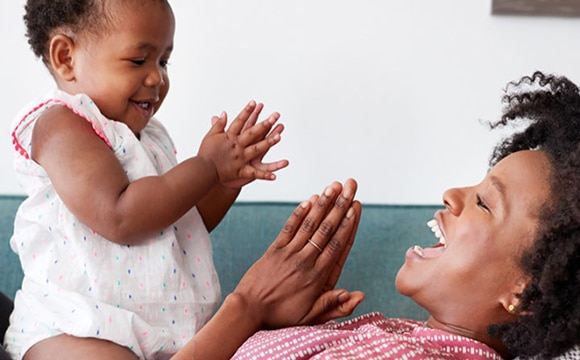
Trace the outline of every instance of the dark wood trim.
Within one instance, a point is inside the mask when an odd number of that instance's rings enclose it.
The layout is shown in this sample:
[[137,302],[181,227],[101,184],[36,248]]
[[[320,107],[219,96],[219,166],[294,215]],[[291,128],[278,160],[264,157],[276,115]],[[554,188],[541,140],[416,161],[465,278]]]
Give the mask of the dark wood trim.
[[492,14],[497,15],[522,15],[545,16],[580,17],[580,0],[492,0]]

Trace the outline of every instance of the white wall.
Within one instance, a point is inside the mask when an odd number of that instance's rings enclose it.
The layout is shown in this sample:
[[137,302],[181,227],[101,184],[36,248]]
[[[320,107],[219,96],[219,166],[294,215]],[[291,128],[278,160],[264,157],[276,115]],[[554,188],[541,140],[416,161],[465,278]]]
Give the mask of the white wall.
[[[279,173],[275,183],[253,183],[241,195],[242,200],[302,200],[332,180],[356,177],[360,183],[359,198],[367,203],[439,203],[442,191],[449,187],[475,183],[485,174],[489,153],[499,134],[490,134],[480,119],[495,119],[501,111],[500,97],[505,83],[537,69],[566,75],[575,81],[580,81],[580,49],[577,45],[580,32],[580,19],[490,16],[490,0],[245,0],[172,0],[177,20],[176,48],[171,63],[172,91],[158,114],[173,135],[181,158],[195,154],[200,140],[208,129],[210,116],[225,110],[233,117],[250,98],[266,103],[265,112],[280,111],[286,128],[282,141],[266,159],[288,158],[292,165]],[[47,73],[28,49],[21,19],[25,0],[13,0],[0,3],[1,46],[0,69],[2,85],[0,168],[0,193],[21,193],[13,174],[11,164],[13,152],[10,140],[10,124],[16,112],[32,97],[43,93],[53,85]]]

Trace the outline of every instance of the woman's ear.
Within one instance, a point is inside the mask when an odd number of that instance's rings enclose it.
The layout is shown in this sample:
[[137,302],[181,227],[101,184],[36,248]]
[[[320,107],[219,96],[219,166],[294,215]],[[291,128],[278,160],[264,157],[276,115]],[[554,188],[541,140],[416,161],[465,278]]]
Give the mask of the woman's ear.
[[74,52],[74,41],[69,37],[63,34],[59,34],[51,38],[49,50],[49,65],[53,75],[64,81],[72,81],[75,79],[74,72],[74,60],[73,56]]
[[509,294],[507,294],[500,299],[502,306],[507,313],[515,314],[518,308],[520,300],[520,296],[524,290],[528,283],[527,279],[523,277],[519,277],[515,282]]

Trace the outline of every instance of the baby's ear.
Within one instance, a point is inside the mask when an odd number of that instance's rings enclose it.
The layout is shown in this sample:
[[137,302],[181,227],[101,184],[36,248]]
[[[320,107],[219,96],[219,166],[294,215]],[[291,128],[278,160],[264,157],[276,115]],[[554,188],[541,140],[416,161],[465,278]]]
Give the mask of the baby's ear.
[[63,34],[57,34],[50,41],[48,65],[54,76],[60,78],[64,81],[70,81],[74,80],[74,63],[73,59],[74,49],[74,41],[69,37]]

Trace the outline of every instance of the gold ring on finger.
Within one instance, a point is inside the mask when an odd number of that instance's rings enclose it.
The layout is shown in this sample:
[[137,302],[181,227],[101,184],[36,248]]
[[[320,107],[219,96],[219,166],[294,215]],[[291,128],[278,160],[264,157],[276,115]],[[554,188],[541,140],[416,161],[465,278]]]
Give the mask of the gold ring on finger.
[[323,252],[323,250],[320,246],[310,239],[308,239],[308,243],[309,243],[313,246],[321,253]]

